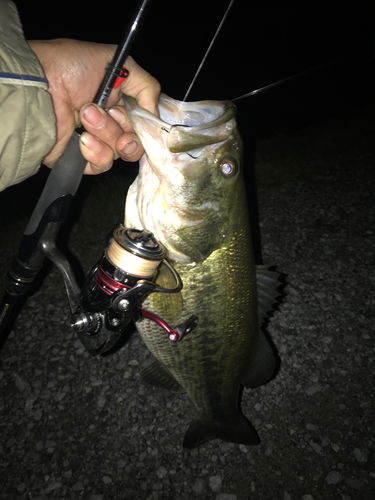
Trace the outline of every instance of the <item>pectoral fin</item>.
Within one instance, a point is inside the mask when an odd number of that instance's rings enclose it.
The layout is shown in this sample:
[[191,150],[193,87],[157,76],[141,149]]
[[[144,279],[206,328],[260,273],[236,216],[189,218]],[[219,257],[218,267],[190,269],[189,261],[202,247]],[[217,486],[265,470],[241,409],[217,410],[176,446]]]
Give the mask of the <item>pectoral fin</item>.
[[258,445],[260,441],[258,434],[252,425],[243,415],[239,413],[238,418],[235,422],[228,424],[220,422],[209,422],[205,423],[200,420],[193,421],[187,431],[184,438],[183,445],[186,448],[195,448],[208,441],[214,439],[220,439],[227,442],[231,442],[239,444],[254,445]]

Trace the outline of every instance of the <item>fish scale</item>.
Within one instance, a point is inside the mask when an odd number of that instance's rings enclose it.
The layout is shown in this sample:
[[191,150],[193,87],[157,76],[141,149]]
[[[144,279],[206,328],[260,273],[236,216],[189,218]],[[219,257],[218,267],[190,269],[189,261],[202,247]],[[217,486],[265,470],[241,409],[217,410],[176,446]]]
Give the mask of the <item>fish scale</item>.
[[[228,414],[228,410],[221,402],[221,388],[215,391],[216,385],[225,385],[229,388],[224,393],[231,392],[231,398],[236,400],[244,363],[246,367],[247,359],[241,360],[239,354],[249,352],[255,336],[248,331],[252,328],[257,331],[258,327],[255,310],[251,310],[256,304],[256,286],[252,268],[240,263],[248,261],[249,255],[243,256],[249,245],[243,245],[243,252],[238,252],[238,238],[236,234],[228,245],[215,252],[201,265],[189,270],[180,265],[174,265],[183,283],[183,290],[172,297],[159,294],[152,294],[143,306],[165,319],[170,325],[177,325],[194,313],[199,317],[199,324],[193,332],[185,337],[178,343],[167,343],[165,337],[165,332],[156,323],[143,319],[136,324],[143,339],[153,354],[184,388],[193,402],[205,419],[212,418],[213,413],[221,415]],[[230,364],[232,372],[226,379],[220,376],[220,365],[224,362]],[[214,406],[210,403],[205,405],[207,399],[220,402]],[[174,306],[176,301],[182,303],[182,310]],[[225,332],[220,337],[220,344],[217,340],[217,332]],[[248,314],[255,319],[249,323]],[[244,244],[249,237],[243,234]],[[171,285],[163,280],[162,286]],[[223,294],[226,298],[222,308]],[[207,387],[203,394],[202,385]],[[197,369],[202,373],[197,376]],[[199,364],[195,361],[199,357]]]
[[[170,342],[165,332],[158,324],[144,317],[135,323],[141,336],[155,359],[141,374],[146,383],[174,390],[184,389],[197,411],[199,418],[190,424],[184,439],[184,447],[193,448],[208,440],[217,438],[236,443],[255,444],[259,442],[258,434],[240,410],[239,397],[241,382],[247,387],[253,387],[267,381],[275,372],[275,359],[271,348],[259,328],[258,307],[262,315],[269,310],[277,295],[278,274],[263,268],[256,270],[252,250],[245,188],[242,176],[242,156],[241,141],[234,122],[235,106],[228,102],[181,103],[162,94],[159,105],[161,116],[165,116],[164,107],[168,108],[168,123],[139,107],[133,99],[126,97],[125,103],[129,117],[146,151],[140,163],[139,177],[130,188],[126,204],[125,224],[139,229],[143,228],[153,232],[168,251],[171,263],[182,281],[182,289],[176,294],[151,294],[141,306],[162,318],[172,327],[182,323],[192,315],[198,316],[199,322],[195,329],[176,343]],[[171,288],[173,279],[163,265],[155,281],[162,287]],[[206,116],[204,123],[187,126],[179,125],[184,114]],[[225,173],[232,164],[233,172]],[[193,148],[194,154],[187,155]],[[227,162],[226,169],[221,166]]]

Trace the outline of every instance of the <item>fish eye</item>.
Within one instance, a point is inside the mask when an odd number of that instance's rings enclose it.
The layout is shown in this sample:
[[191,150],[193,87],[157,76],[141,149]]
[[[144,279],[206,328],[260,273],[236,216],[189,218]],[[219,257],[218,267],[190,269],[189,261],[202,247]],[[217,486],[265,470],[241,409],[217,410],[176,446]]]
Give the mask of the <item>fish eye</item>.
[[222,175],[226,178],[230,178],[234,176],[236,174],[237,170],[237,166],[235,161],[231,159],[226,158],[221,161],[220,166],[221,171]]

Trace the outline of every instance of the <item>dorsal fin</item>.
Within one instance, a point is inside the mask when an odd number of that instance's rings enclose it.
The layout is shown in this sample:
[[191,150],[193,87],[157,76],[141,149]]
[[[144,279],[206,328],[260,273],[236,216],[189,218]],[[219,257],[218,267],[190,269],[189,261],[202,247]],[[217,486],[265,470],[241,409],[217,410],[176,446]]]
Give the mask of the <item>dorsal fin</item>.
[[266,266],[256,266],[257,291],[258,297],[258,318],[259,326],[261,326],[268,312],[272,311],[272,305],[277,303],[277,297],[282,294],[277,290],[282,284],[279,280],[281,273],[272,271]]

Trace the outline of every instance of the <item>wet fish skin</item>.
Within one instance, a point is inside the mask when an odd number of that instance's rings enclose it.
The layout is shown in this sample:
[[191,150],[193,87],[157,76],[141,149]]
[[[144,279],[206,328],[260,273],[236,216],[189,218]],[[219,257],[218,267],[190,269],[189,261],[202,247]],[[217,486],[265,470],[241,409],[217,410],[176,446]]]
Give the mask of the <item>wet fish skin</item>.
[[[150,230],[167,249],[172,263],[183,283],[182,290],[176,294],[151,294],[143,305],[173,326],[184,321],[193,314],[198,315],[199,323],[195,330],[176,344],[169,342],[161,328],[145,318],[137,322],[137,329],[156,360],[142,372],[144,382],[173,390],[184,389],[198,412],[200,418],[191,424],[184,438],[184,447],[193,448],[210,439],[220,438],[226,441],[245,444],[259,444],[259,436],[251,424],[242,413],[239,406],[239,394],[241,383],[250,388],[265,382],[272,377],[275,369],[275,359],[271,348],[259,328],[258,313],[258,285],[252,250],[245,189],[241,169],[242,145],[235,121],[235,106],[228,102],[210,101],[198,103],[181,103],[162,95],[159,107],[161,120],[141,110],[132,98],[124,98],[129,117],[147,152],[141,161],[139,175],[129,190],[126,205],[125,225]],[[275,300],[278,274],[261,269],[259,275],[268,278],[268,297],[262,300],[261,311],[268,310]],[[236,170],[234,176],[224,177],[220,167],[222,160],[230,160]],[[162,267],[157,280],[161,286],[172,286],[171,277]]]

